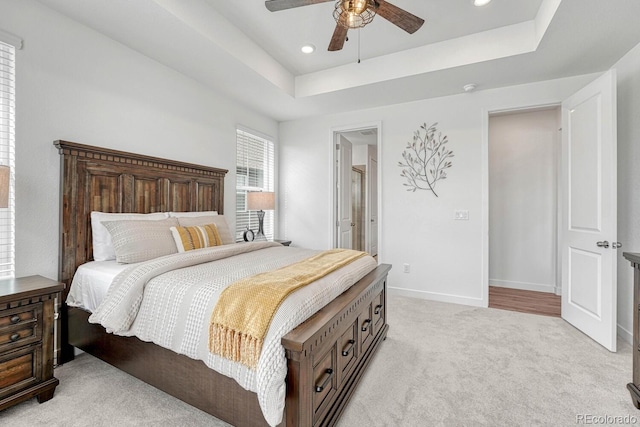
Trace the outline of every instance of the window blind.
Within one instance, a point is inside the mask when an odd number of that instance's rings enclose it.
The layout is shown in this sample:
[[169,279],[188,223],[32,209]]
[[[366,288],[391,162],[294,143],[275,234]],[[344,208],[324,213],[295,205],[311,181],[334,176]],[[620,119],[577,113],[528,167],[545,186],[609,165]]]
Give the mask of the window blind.
[[7,32],[0,29],[0,43],[4,43],[14,47],[19,50],[20,49],[22,49],[23,43],[22,39],[19,37],[13,34]]
[[[258,228],[257,211],[247,211],[247,191],[274,191],[275,166],[274,161],[274,143],[270,140],[245,130],[237,129],[236,194],[236,240],[242,240],[243,233],[248,228],[256,232]],[[272,240],[274,236],[274,211],[265,211],[264,224],[264,233],[267,239]]]
[[15,232],[14,228],[15,204],[14,188],[15,182],[14,166],[15,162],[15,47],[0,41],[0,164],[10,166],[9,185],[9,199],[8,208],[0,208],[0,278],[15,277]]

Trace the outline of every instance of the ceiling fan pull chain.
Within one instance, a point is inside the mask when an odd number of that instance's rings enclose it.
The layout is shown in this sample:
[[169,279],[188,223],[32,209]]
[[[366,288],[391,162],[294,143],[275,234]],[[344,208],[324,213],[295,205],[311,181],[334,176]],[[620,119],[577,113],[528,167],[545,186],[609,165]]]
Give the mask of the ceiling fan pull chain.
[[358,56],[357,63],[359,64],[361,62],[360,59],[360,38],[361,30],[362,29],[358,28]]

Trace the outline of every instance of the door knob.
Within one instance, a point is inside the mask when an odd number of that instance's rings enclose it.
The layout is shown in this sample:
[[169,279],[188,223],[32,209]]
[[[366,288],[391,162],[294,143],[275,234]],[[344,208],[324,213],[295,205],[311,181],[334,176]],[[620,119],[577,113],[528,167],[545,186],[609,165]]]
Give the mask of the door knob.
[[351,223],[351,227],[355,227],[356,224],[355,223]]
[[601,241],[597,242],[597,246],[600,247],[609,248],[609,242],[605,240],[606,241]]
[[612,242],[612,248],[615,249],[620,248],[622,247],[622,243],[620,242]]

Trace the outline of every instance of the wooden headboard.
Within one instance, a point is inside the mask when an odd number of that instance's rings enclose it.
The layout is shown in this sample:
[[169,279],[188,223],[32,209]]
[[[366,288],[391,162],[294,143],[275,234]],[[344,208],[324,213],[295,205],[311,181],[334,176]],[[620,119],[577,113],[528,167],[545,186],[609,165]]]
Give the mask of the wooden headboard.
[[60,214],[61,228],[59,270],[59,280],[67,284],[64,299],[74,274],[78,266],[93,259],[90,211],[125,213],[137,213],[197,211],[215,210],[224,214],[224,180],[227,170],[203,166],[63,141],[55,141],[54,145],[58,148],[61,155],[61,191]]

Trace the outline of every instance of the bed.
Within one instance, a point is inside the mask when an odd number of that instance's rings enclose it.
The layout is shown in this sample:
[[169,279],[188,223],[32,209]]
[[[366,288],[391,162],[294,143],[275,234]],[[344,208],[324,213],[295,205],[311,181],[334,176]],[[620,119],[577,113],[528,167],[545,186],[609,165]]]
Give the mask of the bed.
[[[79,267],[93,259],[90,215],[91,211],[131,213],[216,211],[223,215],[224,183],[225,170],[57,140],[55,144],[61,155],[61,210],[60,267],[59,280],[69,285]],[[386,279],[390,266],[382,264],[376,267],[280,340],[286,357],[286,398],[280,426],[326,426],[335,424],[387,333],[386,312]],[[176,397],[235,426],[268,426],[256,393],[241,387],[237,381],[210,369],[205,363],[136,337],[110,334],[100,325],[88,322],[90,311],[61,304],[61,316],[59,362],[72,360],[75,346]],[[62,300],[67,301],[68,285]]]

